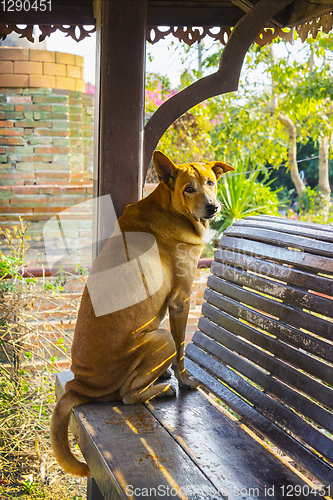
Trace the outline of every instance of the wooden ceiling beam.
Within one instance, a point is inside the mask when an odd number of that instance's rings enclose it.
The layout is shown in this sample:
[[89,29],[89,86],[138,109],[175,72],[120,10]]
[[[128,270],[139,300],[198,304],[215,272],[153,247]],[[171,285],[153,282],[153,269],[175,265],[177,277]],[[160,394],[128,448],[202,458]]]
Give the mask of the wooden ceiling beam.
[[[199,6],[188,8],[177,4],[176,2],[174,6],[169,5],[165,5],[148,4],[147,19],[147,25],[154,26],[206,26],[210,27],[215,26],[223,26],[230,27],[236,25],[243,15],[243,11],[230,3],[230,6],[225,6],[219,5],[219,2],[209,2],[209,7]],[[217,5],[210,5],[213,3]]]
[[[245,12],[249,12],[254,6],[254,3],[249,0],[231,0],[234,5],[235,5],[241,9]],[[269,20],[272,26],[282,28],[285,26],[273,18],[272,18]]]
[[289,14],[286,19],[287,26],[293,27],[308,21],[317,16],[321,16],[333,11],[333,0],[309,0],[305,2],[304,0],[295,0],[287,11]]
[[[254,0],[211,1],[207,0],[188,2],[173,0],[148,0],[147,21],[147,26],[197,26],[210,27],[215,26],[234,27],[243,16],[243,12],[248,12],[256,4]],[[10,11],[1,9],[1,15],[0,24],[9,24],[14,25],[18,24],[57,25],[95,25],[95,20],[92,0],[69,0],[65,4],[64,0],[52,0],[52,10],[43,12],[39,11]],[[294,0],[288,7],[283,9],[267,22],[266,26],[275,27],[294,26],[307,21],[313,17],[329,13],[333,8],[333,0]]]

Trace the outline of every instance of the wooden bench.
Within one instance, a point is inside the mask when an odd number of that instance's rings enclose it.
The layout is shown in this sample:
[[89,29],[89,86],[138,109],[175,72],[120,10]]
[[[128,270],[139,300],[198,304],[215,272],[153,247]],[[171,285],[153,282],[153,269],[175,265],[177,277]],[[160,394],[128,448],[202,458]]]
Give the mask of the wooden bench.
[[[196,499],[283,499],[288,498],[317,499],[333,493],[333,228],[274,217],[249,217],[236,223],[225,231],[212,264],[198,329],[186,349],[186,369],[200,380],[202,389],[194,391],[178,391],[177,398],[168,400],[156,399],[144,404],[129,406],[118,403],[81,405],[73,410],[72,429],[93,475],[88,481],[88,500],[181,498]],[[292,468],[291,460],[310,473],[317,487],[316,491],[308,480]],[[57,395],[61,394],[71,372],[64,372],[57,377]],[[277,447],[281,452],[268,449],[268,442]],[[237,417],[231,415],[222,405],[228,406]],[[210,399],[206,393],[213,394],[217,400]]]

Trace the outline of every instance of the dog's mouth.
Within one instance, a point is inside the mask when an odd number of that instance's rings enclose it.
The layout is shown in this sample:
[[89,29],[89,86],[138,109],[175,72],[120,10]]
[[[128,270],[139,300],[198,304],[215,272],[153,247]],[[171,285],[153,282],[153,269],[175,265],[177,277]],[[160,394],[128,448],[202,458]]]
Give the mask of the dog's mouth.
[[204,211],[203,209],[202,212],[204,213],[196,214],[191,211],[189,211],[190,215],[198,222],[202,222],[214,219],[220,211],[221,207],[220,203],[216,201],[213,203],[206,204]]
[[215,212],[215,213],[204,215],[206,216],[200,217],[191,212],[189,212],[192,217],[198,222],[209,220],[211,220],[215,218],[218,213],[218,211]]
[[215,218],[218,212],[216,211],[215,213],[207,215],[208,216],[201,218],[204,220],[210,220]]

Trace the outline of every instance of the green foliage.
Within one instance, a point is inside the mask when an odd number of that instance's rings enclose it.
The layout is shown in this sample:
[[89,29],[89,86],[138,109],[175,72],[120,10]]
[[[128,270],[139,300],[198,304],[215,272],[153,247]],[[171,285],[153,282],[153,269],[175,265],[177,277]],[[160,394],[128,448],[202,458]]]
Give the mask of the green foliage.
[[[207,117],[207,104],[203,103],[190,110],[175,121],[162,137],[156,148],[161,150],[176,162],[184,163],[194,161],[200,161],[204,158],[208,160],[213,160],[215,156],[210,135],[211,124]],[[177,91],[170,89],[168,78],[153,74],[149,74],[147,79],[146,88],[146,112],[148,118],[166,100],[174,95]],[[183,86],[190,84],[193,79],[191,75],[186,76],[184,72]],[[148,173],[148,181],[156,181],[157,180],[151,167]]]
[[[323,137],[332,136],[333,129],[332,112],[333,80],[333,37],[320,32],[315,40],[310,38],[302,47],[302,58],[293,59],[295,48],[288,50],[286,43],[287,56],[277,58],[274,44],[263,47],[253,45],[248,52],[242,73],[239,91],[213,98],[194,108],[172,125],[162,138],[158,147],[176,160],[195,161],[207,159],[222,160],[232,165],[243,164],[248,165],[249,170],[272,166],[278,169],[270,175],[275,178],[270,187],[277,194],[277,188],[283,188],[277,196],[285,200],[286,196],[291,196],[290,204],[297,196],[288,168],[289,135],[286,128],[278,118],[280,113],[288,117],[296,126],[298,158],[318,156],[318,144]],[[268,213],[271,209],[269,196],[260,200],[246,201],[247,186],[236,204],[222,179],[224,206],[233,206],[236,213],[241,212],[252,213],[258,207],[267,204],[263,212]],[[314,189],[318,183],[318,158],[311,161],[302,163],[299,168],[305,172],[305,181]],[[223,47],[219,45],[218,49],[203,61],[202,69],[210,71],[218,68]],[[181,80],[181,88],[191,84],[202,73],[185,68]],[[166,86],[159,82],[162,98],[169,98],[165,93]],[[195,49],[186,48],[185,55],[188,59]],[[317,218],[313,209],[311,216]],[[232,220],[236,217],[230,215],[228,219]],[[332,148],[329,157],[333,159]],[[236,191],[234,186],[229,189]],[[330,180],[333,174],[331,169]]]
[[[67,350],[71,334],[59,326],[59,321],[75,319],[78,299],[72,300],[62,291],[68,278],[62,271],[56,279],[42,280],[22,277],[21,268],[25,263],[25,252],[28,247],[27,227],[21,222],[10,230],[1,231],[4,238],[0,243],[5,250],[0,251],[0,439],[0,498],[13,498],[19,496],[23,499],[44,498],[55,500],[71,499],[73,495],[66,496],[59,487],[47,486],[46,482],[54,474],[61,480],[62,473],[55,463],[50,449],[49,436],[50,415],[55,402],[54,387],[54,374],[57,370],[56,361],[61,357],[69,361]],[[56,490],[56,494],[49,493]]]
[[297,203],[294,207],[295,211],[298,215],[298,219],[300,220],[322,224],[328,224],[333,225],[333,205],[332,200],[328,210],[328,214],[326,218],[327,205],[318,187],[313,189],[308,186],[306,190],[302,194]]
[[[241,95],[227,94],[210,103],[211,122],[213,126],[210,132],[216,159],[220,158],[229,163],[240,162],[249,162],[259,168],[269,164],[278,166],[282,162],[287,160],[287,151],[288,145],[287,138],[284,133],[280,135],[275,132],[276,121],[270,110],[270,100],[268,96],[252,96],[245,102]],[[278,123],[277,127],[280,133],[283,126]]]
[[265,179],[260,184],[257,180],[260,171],[250,170],[248,173],[246,164],[238,164],[237,173],[229,173],[223,176],[218,186],[218,198],[221,204],[221,210],[218,216],[211,225],[213,229],[217,229],[217,234],[219,234],[236,221],[250,215],[257,215],[261,214],[272,215],[278,215],[279,200],[277,195],[277,191],[272,191],[269,186],[271,182]]
[[[7,229],[0,229],[0,234],[5,240],[9,250],[8,254],[0,253],[0,293],[9,290],[13,290],[19,287],[23,279],[21,273],[21,271],[25,264],[25,253],[29,246],[28,242],[30,238],[27,234],[28,225],[24,225],[22,219],[19,217],[19,225],[11,227],[11,230]],[[10,280],[6,279],[11,276]]]

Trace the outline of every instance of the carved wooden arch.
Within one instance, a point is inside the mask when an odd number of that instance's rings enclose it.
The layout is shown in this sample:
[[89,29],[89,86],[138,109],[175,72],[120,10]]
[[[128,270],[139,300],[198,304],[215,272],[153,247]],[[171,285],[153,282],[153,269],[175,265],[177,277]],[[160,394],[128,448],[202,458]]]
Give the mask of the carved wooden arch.
[[234,29],[222,53],[219,70],[214,74],[201,78],[172,97],[162,104],[152,116],[145,127],[143,178],[146,176],[152,154],[163,134],[173,122],[191,108],[209,98],[229,92],[237,90],[238,86],[240,73],[244,58],[249,48],[269,19],[293,1],[291,0],[260,0],[238,23]]

